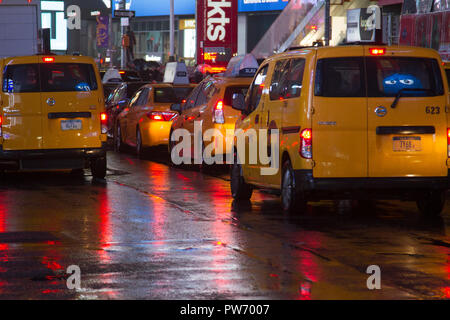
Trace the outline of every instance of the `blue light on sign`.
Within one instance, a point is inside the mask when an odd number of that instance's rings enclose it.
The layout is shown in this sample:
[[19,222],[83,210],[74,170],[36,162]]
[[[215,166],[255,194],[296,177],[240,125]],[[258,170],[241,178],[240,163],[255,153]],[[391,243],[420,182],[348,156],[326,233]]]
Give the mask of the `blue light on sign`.
[[[170,14],[170,1],[162,0],[164,1],[153,1],[149,4],[150,0],[126,0],[126,9],[131,10],[136,12],[136,16],[166,16]],[[174,7],[175,15],[195,15],[195,0],[174,0]],[[114,0],[114,9],[119,9],[118,6],[119,0]]]
[[[170,14],[170,3],[168,0],[156,1],[151,1],[151,5],[149,5],[149,0],[126,0],[126,9],[131,10],[136,12],[136,16],[140,17],[145,16],[166,16]],[[283,10],[290,0],[238,0],[238,12],[269,11]],[[195,0],[174,0],[174,5],[175,15],[195,15]],[[114,9],[119,9],[118,4],[120,0],[114,0]]]
[[238,11],[241,12],[265,11],[270,11],[283,10],[286,6],[288,4],[289,0],[238,0]]

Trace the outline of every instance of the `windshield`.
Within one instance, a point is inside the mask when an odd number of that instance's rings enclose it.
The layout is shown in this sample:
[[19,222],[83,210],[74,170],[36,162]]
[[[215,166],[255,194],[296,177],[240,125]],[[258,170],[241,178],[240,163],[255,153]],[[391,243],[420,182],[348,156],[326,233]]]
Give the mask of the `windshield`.
[[154,91],[154,101],[157,103],[181,103],[183,99],[185,99],[193,89],[192,87],[165,87],[161,88],[155,88]]
[[372,58],[367,58],[367,71],[368,93],[368,97],[392,97],[397,95],[400,90],[405,89],[415,89],[413,90],[403,90],[402,96],[437,96],[443,94],[443,87],[441,75],[438,63],[435,59],[404,57],[374,57]]

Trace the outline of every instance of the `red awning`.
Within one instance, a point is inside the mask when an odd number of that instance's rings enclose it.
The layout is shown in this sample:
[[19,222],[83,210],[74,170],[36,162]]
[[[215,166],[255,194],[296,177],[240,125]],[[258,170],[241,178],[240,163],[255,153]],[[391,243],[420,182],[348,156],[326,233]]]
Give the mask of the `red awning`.
[[381,6],[385,6],[390,5],[399,4],[403,3],[403,0],[378,0],[378,5]]

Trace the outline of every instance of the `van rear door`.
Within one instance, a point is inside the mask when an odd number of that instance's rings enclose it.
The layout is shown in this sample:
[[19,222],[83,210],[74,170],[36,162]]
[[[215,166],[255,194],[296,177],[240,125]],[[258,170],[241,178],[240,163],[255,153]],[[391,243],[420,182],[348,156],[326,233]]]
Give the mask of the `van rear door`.
[[363,46],[348,48],[343,47],[332,50],[317,50],[317,57],[315,85],[313,101],[312,130],[312,157],[315,162],[313,170],[313,176],[318,178],[367,177],[367,102],[364,77]]
[[442,74],[437,55],[430,56],[431,51],[422,49],[387,48],[384,55],[374,56],[366,46],[366,60],[368,91],[368,134],[369,156],[369,177],[384,177],[447,176],[447,121],[445,109],[446,98],[444,94]]
[[101,146],[100,133],[100,114],[103,110],[102,103],[102,93],[99,86],[99,79],[90,59],[78,57],[52,56],[50,57],[40,57],[41,97],[41,102],[43,114],[43,140],[45,149],[86,148],[97,148]]
[[39,82],[39,72],[38,57],[23,57],[21,58],[12,58],[4,60],[4,64],[2,82],[2,97],[3,121],[2,125],[3,141],[3,150],[34,150],[43,148],[42,121],[41,122],[42,112],[40,101],[41,97]]

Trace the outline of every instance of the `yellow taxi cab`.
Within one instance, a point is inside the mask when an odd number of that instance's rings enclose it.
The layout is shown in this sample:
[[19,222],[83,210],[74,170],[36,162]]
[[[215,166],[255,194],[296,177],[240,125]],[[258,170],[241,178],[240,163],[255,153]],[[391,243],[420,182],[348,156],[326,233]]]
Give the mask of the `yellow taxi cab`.
[[0,81],[2,88],[0,95],[0,168],[15,170],[72,169],[79,171],[90,166],[93,176],[97,178],[104,178],[106,173],[106,115],[104,111],[104,99],[100,76],[94,61],[90,57],[75,56],[38,55],[34,56],[16,57],[0,59]]
[[177,113],[170,110],[170,106],[174,103],[180,103],[191,92],[195,85],[189,84],[179,84],[162,83],[158,84],[149,84],[142,87],[133,95],[128,106],[118,115],[115,127],[114,142],[116,151],[123,151],[124,144],[135,147],[136,153],[139,158],[145,152],[145,148],[168,144],[171,125]]
[[[279,190],[283,208],[288,211],[297,211],[305,207],[305,202],[338,197],[345,199],[378,197],[416,200],[420,212],[429,215],[437,215],[442,211],[449,180],[450,133],[447,117],[448,104],[447,95],[449,90],[441,60],[437,52],[431,49],[367,44],[332,47],[314,47],[288,51],[266,59],[257,72],[246,96],[238,95],[233,96],[233,107],[242,111],[244,117],[236,122],[236,128],[245,131],[252,129],[279,130],[279,140],[269,141],[269,147],[278,142],[280,156],[272,155],[271,164],[263,164],[258,160],[254,165],[235,149],[236,159],[231,171],[231,191],[234,199],[250,199],[254,186]],[[265,168],[278,163],[274,174],[262,174]]]
[[[232,153],[232,149],[235,125],[236,121],[240,115],[239,111],[235,110],[231,107],[233,95],[237,93],[245,95],[252,81],[252,78],[258,67],[256,59],[251,55],[233,57],[228,64],[227,69],[223,74],[208,77],[201,82],[191,93],[183,104],[174,104],[170,109],[177,112],[181,115],[175,119],[172,125],[171,134],[178,129],[186,129],[193,137],[196,125],[199,129],[199,134],[201,138],[202,151],[204,151],[205,147],[211,144],[211,155],[215,157],[210,159],[203,158],[198,161],[199,165],[203,163],[210,164],[216,160],[216,156],[221,158],[222,163],[227,153]],[[211,129],[216,130],[216,135],[212,135],[207,141],[204,141],[205,133]],[[170,155],[176,142],[171,137],[169,145],[169,153]],[[194,159],[194,146],[195,140],[191,138],[191,149],[192,153],[191,158]]]

